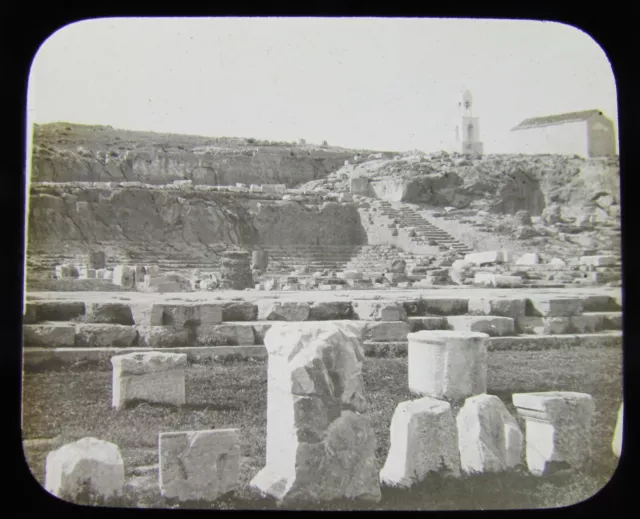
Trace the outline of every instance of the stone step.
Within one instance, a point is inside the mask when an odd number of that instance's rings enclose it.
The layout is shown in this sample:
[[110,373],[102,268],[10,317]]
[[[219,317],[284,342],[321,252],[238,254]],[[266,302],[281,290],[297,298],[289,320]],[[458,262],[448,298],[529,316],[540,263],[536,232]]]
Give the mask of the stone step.
[[[603,332],[601,333],[570,335],[522,335],[506,337],[489,337],[486,342],[488,351],[540,351],[560,349],[569,349],[581,347],[592,348],[622,348],[622,332]],[[363,344],[365,355],[374,357],[385,356],[393,357],[407,356],[408,342],[404,341],[390,342],[385,343],[366,340]]]
[[[487,341],[487,350],[492,351],[504,351],[515,350],[538,351],[579,347],[602,348],[613,347],[620,348],[622,344],[622,332],[617,332],[577,335],[556,335],[544,336],[540,335],[528,336],[524,335],[513,337],[490,337]],[[133,347],[125,348],[109,347],[75,348],[57,348],[25,347],[23,351],[24,367],[28,369],[43,368],[53,365],[74,363],[80,361],[108,361],[112,356],[136,352],[155,351],[151,348]],[[267,349],[262,345],[240,345],[238,346],[203,346],[171,347],[163,348],[161,351],[187,354],[189,361],[198,362],[218,357],[233,356],[244,358],[267,359]],[[385,342],[365,341],[363,345],[367,356],[406,356],[408,343],[404,341]]]

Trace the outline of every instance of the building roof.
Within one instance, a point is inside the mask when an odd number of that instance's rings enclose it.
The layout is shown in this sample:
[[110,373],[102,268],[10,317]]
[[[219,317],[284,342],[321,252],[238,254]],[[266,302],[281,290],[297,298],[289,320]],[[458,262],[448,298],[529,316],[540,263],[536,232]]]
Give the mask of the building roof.
[[566,113],[526,119],[511,130],[517,130],[561,124],[565,123],[585,121],[595,114],[603,115],[601,111],[596,109],[583,111]]

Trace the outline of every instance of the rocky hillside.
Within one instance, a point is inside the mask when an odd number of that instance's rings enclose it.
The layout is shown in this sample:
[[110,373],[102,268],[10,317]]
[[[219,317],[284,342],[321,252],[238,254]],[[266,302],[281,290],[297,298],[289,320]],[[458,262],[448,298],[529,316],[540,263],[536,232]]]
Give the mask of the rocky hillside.
[[34,125],[32,164],[32,182],[117,181],[138,181],[150,184],[166,184],[176,180],[192,180],[194,184],[214,185],[257,184],[281,183],[291,187],[307,181],[322,178],[341,167],[347,158],[353,157],[357,150],[300,143],[262,141],[251,138],[213,138],[196,136],[120,130],[107,126],[93,126],[64,123]]
[[367,177],[370,181],[370,195],[392,201],[415,203],[431,207],[484,210],[497,214],[513,214],[526,209],[532,216],[541,215],[546,208],[555,204],[560,205],[566,217],[576,217],[587,208],[602,207],[613,217],[619,217],[619,165],[617,157],[609,159],[586,159],[553,155],[489,155],[481,157],[469,157],[443,152],[432,154],[413,152],[388,157],[378,155],[360,158],[330,174],[325,178],[308,182],[301,187],[308,189],[318,188],[348,192],[350,179],[354,177]]

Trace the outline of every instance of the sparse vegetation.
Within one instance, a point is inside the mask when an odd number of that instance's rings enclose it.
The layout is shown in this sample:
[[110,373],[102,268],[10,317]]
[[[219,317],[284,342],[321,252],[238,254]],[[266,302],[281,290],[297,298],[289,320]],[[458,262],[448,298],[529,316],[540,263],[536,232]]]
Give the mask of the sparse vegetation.
[[[237,493],[212,504],[200,503],[197,507],[263,509],[276,507],[272,501],[260,498],[248,486],[251,479],[265,464],[266,447],[267,362],[227,358],[188,366],[186,378],[188,404],[181,408],[140,403],[133,408],[116,411],[110,408],[111,371],[108,361],[55,368],[51,365],[46,372],[28,371],[24,377],[24,434],[27,439],[56,437],[55,445],[26,447],[26,458],[36,478],[43,484],[45,458],[48,452],[68,442],[90,435],[118,444],[123,455],[128,478],[133,477],[133,468],[157,463],[157,436],[159,432],[234,427],[241,428],[242,443],[241,488]],[[491,509],[557,507],[579,502],[599,491],[609,480],[617,464],[610,445],[621,395],[621,354],[620,350],[574,348],[541,352],[512,351],[490,352],[487,391],[500,397],[512,413],[511,394],[515,392],[558,390],[584,391],[593,395],[596,405],[593,427],[593,460],[582,470],[540,478],[529,475],[524,468],[504,474],[467,477],[456,479],[433,476],[409,490],[384,488],[382,503],[369,505],[340,502],[322,504],[322,510],[355,508],[405,510]],[[396,406],[399,402],[413,398],[407,388],[407,360],[400,358],[367,358],[364,365],[364,376],[370,407],[369,411],[377,439],[377,461],[384,463],[389,447],[389,425]],[[128,489],[121,506],[176,507],[174,503],[162,499],[157,490],[157,476],[153,472],[145,485]]]

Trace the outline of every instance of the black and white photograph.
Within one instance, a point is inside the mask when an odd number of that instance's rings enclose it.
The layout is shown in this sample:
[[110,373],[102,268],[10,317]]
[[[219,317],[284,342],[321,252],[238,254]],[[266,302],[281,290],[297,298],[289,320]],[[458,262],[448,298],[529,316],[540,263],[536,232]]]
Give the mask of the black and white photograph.
[[94,507],[183,510],[519,510],[569,507],[594,497],[613,479],[623,451],[623,357],[621,203],[617,85],[611,64],[601,45],[582,29],[556,21],[460,18],[115,17],[82,20],[60,28],[42,42],[31,64],[27,92],[24,284],[22,328],[22,447],[29,472],[47,494],[66,502]]

